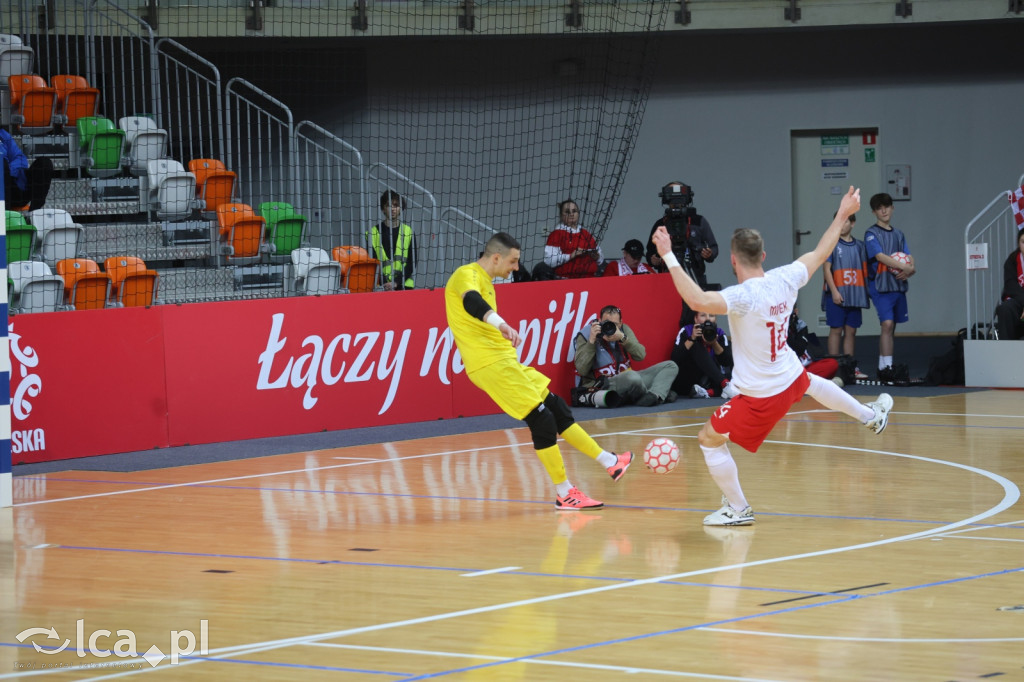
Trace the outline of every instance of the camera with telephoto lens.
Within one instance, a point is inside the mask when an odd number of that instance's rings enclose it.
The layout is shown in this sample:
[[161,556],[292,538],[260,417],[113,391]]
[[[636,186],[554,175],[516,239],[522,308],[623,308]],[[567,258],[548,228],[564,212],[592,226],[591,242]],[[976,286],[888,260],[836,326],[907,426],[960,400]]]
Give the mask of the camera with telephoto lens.
[[710,320],[705,320],[700,326],[703,340],[706,344],[711,345],[714,343],[717,337],[717,327],[716,323]]
[[616,334],[618,329],[617,325],[613,321],[609,320],[605,320],[601,322],[600,330],[601,328],[601,334],[606,337],[612,336]]
[[691,187],[681,182],[673,182],[664,186],[659,194],[665,209],[665,227],[671,239],[673,253],[687,273],[693,276],[693,265],[692,256],[687,244],[689,226],[697,216],[696,208],[692,206],[693,198],[693,191]]

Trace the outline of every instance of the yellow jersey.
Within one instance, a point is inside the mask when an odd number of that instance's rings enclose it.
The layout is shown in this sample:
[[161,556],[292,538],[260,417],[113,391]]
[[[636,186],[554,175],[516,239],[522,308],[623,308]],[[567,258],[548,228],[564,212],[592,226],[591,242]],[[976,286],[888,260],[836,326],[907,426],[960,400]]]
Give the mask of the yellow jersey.
[[458,267],[445,285],[445,302],[447,321],[467,371],[471,372],[504,359],[518,360],[515,347],[493,326],[470,315],[464,308],[462,296],[469,291],[477,291],[492,309],[497,310],[495,292],[492,279],[477,262]]

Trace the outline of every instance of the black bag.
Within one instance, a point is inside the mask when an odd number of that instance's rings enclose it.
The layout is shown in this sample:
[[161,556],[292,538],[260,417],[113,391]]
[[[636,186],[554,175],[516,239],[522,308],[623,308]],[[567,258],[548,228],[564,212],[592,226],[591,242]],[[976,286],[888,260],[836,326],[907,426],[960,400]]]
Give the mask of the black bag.
[[941,355],[933,357],[930,361],[928,371],[925,377],[925,384],[930,385],[956,385],[961,386],[965,384],[964,356],[963,343],[967,336],[967,328],[961,328],[958,332],[957,336],[951,343],[953,347]]
[[855,358],[851,355],[836,355],[834,356],[826,356],[836,360],[838,364],[838,369],[836,374],[843,382],[845,386],[854,385],[857,383],[856,374],[856,369],[857,363]]

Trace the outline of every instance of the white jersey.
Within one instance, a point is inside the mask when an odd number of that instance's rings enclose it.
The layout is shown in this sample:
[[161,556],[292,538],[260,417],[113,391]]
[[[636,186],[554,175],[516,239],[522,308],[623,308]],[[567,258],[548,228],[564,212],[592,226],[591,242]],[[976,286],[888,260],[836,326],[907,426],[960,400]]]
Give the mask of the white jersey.
[[804,368],[796,354],[787,344],[789,318],[796,301],[799,288],[809,281],[809,272],[802,262],[797,261],[788,265],[770,270],[762,277],[751,278],[740,284],[728,287],[721,292],[727,305],[733,351],[734,365],[732,381],[742,394],[761,398],[774,396],[785,390],[804,372]]

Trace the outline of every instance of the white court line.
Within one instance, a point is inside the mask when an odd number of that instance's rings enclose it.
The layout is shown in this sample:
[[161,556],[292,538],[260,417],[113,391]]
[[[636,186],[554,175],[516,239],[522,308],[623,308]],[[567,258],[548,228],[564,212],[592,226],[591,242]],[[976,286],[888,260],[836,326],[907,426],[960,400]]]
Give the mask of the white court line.
[[[231,657],[249,655],[297,645],[302,645],[354,635],[429,623],[572,598],[708,574],[824,556],[871,548],[933,536],[975,523],[1012,507],[1020,498],[1020,489],[1005,477],[967,465],[915,455],[844,446],[789,442],[785,444],[892,456],[949,466],[978,474],[999,484],[1004,490],[1004,498],[992,508],[969,518],[954,522],[938,528],[864,543],[724,566],[717,566],[662,576],[600,586],[579,590],[408,619],[315,634],[226,647],[211,650],[209,658],[199,660],[195,659],[179,663],[177,667],[206,662],[215,662],[218,657]],[[110,679],[171,668],[165,667],[134,670],[91,679]],[[782,441],[765,441],[778,443]]]
[[673,671],[659,669],[641,668],[634,666],[616,666],[600,664],[540,659],[527,659],[471,653],[448,652],[345,644],[316,642],[308,644],[309,646],[390,653],[491,661],[512,661],[535,665],[601,670],[605,670],[631,674],[642,673],[673,677],[690,677],[738,682],[777,682],[760,678],[742,677]]
[[999,538],[979,536],[971,536],[957,535],[952,533],[950,534],[936,537],[932,540],[952,539],[963,540],[982,540],[998,542],[1019,542],[1024,543],[1024,539],[1003,538]]
[[1019,525],[1024,524],[1024,520],[1017,521],[1012,521],[986,525],[985,529],[977,528],[966,528],[948,533],[941,537],[951,537],[951,536],[963,533],[979,532],[982,530],[988,530],[995,528]]
[[519,570],[523,567],[513,566],[508,566],[506,567],[498,568],[468,573],[460,574],[460,577],[475,577],[511,571]]
[[871,637],[851,637],[781,633],[712,627],[698,629],[717,632],[784,638],[856,642],[891,643],[920,643],[924,644],[945,643],[989,643],[1012,642],[1024,642],[1024,637],[1000,638],[893,638]]
[[484,447],[463,449],[416,455],[412,455],[400,458],[375,459],[341,464],[280,471],[272,471],[263,473],[162,485],[99,493],[69,497],[18,503],[12,506],[21,507],[102,497],[172,489],[184,487],[201,486],[266,477],[329,470],[375,463],[387,464],[402,461],[489,450],[502,449],[526,444],[515,443]]

